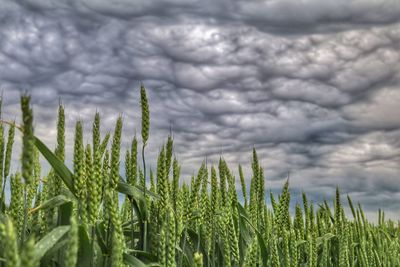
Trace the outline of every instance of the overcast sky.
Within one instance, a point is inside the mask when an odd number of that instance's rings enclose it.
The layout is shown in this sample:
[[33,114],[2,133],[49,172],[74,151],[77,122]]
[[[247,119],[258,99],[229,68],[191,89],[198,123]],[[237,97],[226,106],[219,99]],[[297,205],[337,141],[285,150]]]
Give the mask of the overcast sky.
[[31,93],[34,106],[36,134],[54,147],[57,104],[60,98],[66,107],[69,152],[73,142],[73,128],[76,120],[83,119],[88,133],[96,109],[101,112],[104,132],[112,129],[118,114],[124,115],[124,143],[126,147],[135,132],[140,133],[139,81],[143,82],[148,92],[151,114],[151,135],[148,150],[148,160],[154,169],[154,159],[172,127],[175,140],[175,154],[182,164],[184,179],[188,179],[206,156],[212,164],[222,155],[236,174],[238,162],[245,165],[248,178],[252,146],[256,147],[266,175],[266,189],[277,192],[289,172],[294,201],[299,200],[298,192],[305,190],[313,201],[331,198],[337,185],[356,202],[360,201],[370,213],[382,206],[392,218],[400,216],[400,2],[396,0],[341,0],[331,1],[309,0],[300,1],[276,0],[26,0],[13,1],[0,0],[0,87],[4,94],[4,119],[13,119],[19,115],[19,95],[25,91]]

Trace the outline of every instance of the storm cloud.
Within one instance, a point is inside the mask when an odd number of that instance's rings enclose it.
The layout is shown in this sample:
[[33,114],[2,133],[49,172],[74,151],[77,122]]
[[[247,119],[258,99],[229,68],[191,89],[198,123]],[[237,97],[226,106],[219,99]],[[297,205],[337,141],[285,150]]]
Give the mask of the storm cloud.
[[171,128],[175,139],[175,153],[183,166],[184,179],[188,179],[205,158],[212,164],[222,155],[233,169],[239,163],[246,166],[248,181],[251,149],[256,147],[266,174],[266,189],[277,192],[289,173],[292,192],[307,191],[315,202],[332,196],[336,186],[364,205],[369,213],[383,206],[392,217],[398,217],[400,202],[400,118],[398,109],[400,98],[400,2],[388,0],[316,1],[245,1],[235,0],[207,1],[190,0],[146,1],[124,0],[103,1],[99,0],[26,0],[14,1],[0,0],[0,87],[4,94],[3,118],[14,119],[19,113],[19,97],[22,92],[29,92],[33,99],[37,135],[51,144],[55,143],[56,110],[60,99],[66,107],[69,151],[73,142],[73,128],[76,120],[83,119],[88,133],[96,108],[103,117],[103,133],[112,129],[117,115],[124,114],[125,146],[140,128],[139,83],[143,82],[148,90],[151,113],[151,134],[148,151],[150,165],[155,166],[154,159]]

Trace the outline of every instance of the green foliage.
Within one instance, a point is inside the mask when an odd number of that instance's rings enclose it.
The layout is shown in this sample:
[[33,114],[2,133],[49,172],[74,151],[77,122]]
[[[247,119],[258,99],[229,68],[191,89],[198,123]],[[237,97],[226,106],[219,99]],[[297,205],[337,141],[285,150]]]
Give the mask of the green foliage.
[[21,167],[22,171],[22,176],[26,184],[32,183],[33,161],[34,140],[33,137],[33,114],[32,110],[30,106],[30,96],[22,95],[21,98],[22,120],[23,122],[23,136],[22,159],[21,161],[22,165]]
[[146,91],[143,85],[141,85],[140,92],[141,101],[142,115],[142,140],[144,145],[146,145],[149,137],[150,123],[150,115],[149,106],[147,98]]
[[19,267],[21,263],[20,256],[18,251],[17,236],[12,221],[6,217],[1,221],[0,222],[0,234],[1,238],[0,240],[0,244],[2,248],[1,253],[3,254],[1,255],[5,260],[5,261],[8,266]]
[[[76,122],[72,160],[73,172],[65,165],[65,118],[64,109],[60,104],[57,127],[57,145],[54,153],[38,138],[33,135],[33,118],[28,96],[22,96],[21,103],[23,114],[22,127],[9,122],[7,143],[4,134],[7,124],[0,124],[0,173],[2,189],[0,212],[0,267],[39,266],[47,267],[62,266],[102,267],[117,266],[183,266],[232,267],[299,266],[400,266],[400,223],[385,219],[383,211],[379,210],[378,225],[368,221],[360,205],[355,206],[347,196],[352,219],[346,217],[338,188],[332,210],[326,201],[318,205],[311,203],[303,192],[303,206],[295,204],[294,215],[290,211],[290,195],[289,182],[285,181],[280,196],[270,193],[271,206],[266,204],[265,177],[256,150],[252,151],[250,189],[248,194],[246,187],[246,177],[240,165],[238,171],[244,205],[239,203],[235,175],[221,156],[217,168],[203,163],[189,185],[180,181],[180,165],[174,154],[172,134],[168,137],[158,156],[156,172],[147,176],[144,155],[144,149],[149,137],[150,115],[145,88],[141,85],[142,127],[142,166],[137,159],[137,143],[136,136],[125,150],[125,180],[120,176],[121,158],[122,118],[117,119],[110,148],[108,142],[111,136],[108,132],[102,140],[100,114],[95,114],[90,145],[84,143],[82,122]],[[10,174],[10,167],[15,128],[23,132],[21,168]],[[42,177],[39,152],[52,168],[50,173]],[[10,191],[4,192],[5,180],[10,179]],[[150,178],[150,187],[146,187],[146,178]],[[125,201],[120,209],[120,198]],[[11,200],[6,205],[5,199]]]
[[8,135],[8,139],[7,141],[5,158],[4,167],[4,178],[7,178],[9,174],[10,170],[10,166],[12,154],[12,149],[14,141],[15,129],[15,125],[16,124],[12,123],[9,129]]

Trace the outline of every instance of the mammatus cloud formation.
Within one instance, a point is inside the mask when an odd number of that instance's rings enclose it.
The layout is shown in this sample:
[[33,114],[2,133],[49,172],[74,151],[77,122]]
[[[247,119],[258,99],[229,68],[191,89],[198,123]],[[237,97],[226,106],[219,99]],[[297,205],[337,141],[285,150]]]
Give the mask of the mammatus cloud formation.
[[383,206],[392,217],[398,217],[400,198],[399,172],[400,166],[400,118],[397,111],[400,98],[400,5],[398,1],[362,0],[328,2],[314,0],[300,1],[244,1],[236,0],[208,1],[189,0],[149,1],[115,0],[111,1],[77,0],[28,0],[12,1],[0,0],[0,85],[4,93],[4,117],[12,120],[19,111],[19,95],[26,90],[33,96],[37,135],[54,145],[56,110],[59,98],[65,104],[67,113],[68,141],[71,150],[74,122],[79,119],[85,121],[88,132],[96,107],[102,114],[105,131],[112,130],[117,115],[123,113],[127,137],[140,132],[139,81],[143,81],[148,89],[152,122],[149,157],[154,158],[172,126],[176,147],[176,154],[183,164],[185,177],[190,175],[205,157],[213,164],[222,155],[233,168],[238,162],[249,167],[251,147],[257,147],[267,178],[266,189],[279,190],[290,170],[290,182],[294,193],[304,190],[316,201],[333,196],[336,185],[372,212]]

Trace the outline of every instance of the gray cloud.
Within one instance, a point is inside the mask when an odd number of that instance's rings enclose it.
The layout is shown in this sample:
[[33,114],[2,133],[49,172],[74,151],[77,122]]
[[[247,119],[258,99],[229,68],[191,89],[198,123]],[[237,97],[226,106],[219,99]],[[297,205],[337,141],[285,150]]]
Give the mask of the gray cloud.
[[205,16],[227,19],[260,22],[266,22],[275,26],[284,26],[296,24],[314,25],[317,22],[333,23],[331,22],[341,23],[344,21],[355,23],[388,23],[398,21],[400,10],[400,4],[396,1],[374,1],[376,0],[346,1],[342,0],[330,3],[322,3],[317,0],[310,0],[294,3],[288,0],[280,1],[249,1],[237,0],[207,1],[189,0],[191,1],[173,0],[164,1],[156,0],[144,1],[116,0],[111,2],[107,1],[87,0],[60,1],[52,0],[20,0],[18,2],[27,7],[34,9],[53,11],[59,9],[63,12],[72,10],[82,14],[97,14],[105,16],[112,16],[120,18],[129,19],[133,16],[143,16],[155,14],[160,16],[175,15],[185,13],[204,17]]
[[84,119],[87,134],[96,108],[103,114],[104,132],[111,130],[118,114],[123,114],[126,136],[123,141],[126,146],[134,134],[140,132],[139,81],[143,81],[148,89],[152,122],[150,145],[148,149],[149,162],[154,168],[156,155],[171,127],[175,137],[177,157],[182,161],[185,180],[205,157],[214,164],[222,154],[233,168],[238,163],[244,164],[249,175],[250,151],[256,146],[268,180],[266,186],[276,192],[281,187],[287,172],[291,171],[291,184],[294,192],[308,191],[315,201],[332,196],[336,185],[361,202],[371,211],[384,206],[392,215],[397,211],[394,203],[400,200],[398,181],[400,156],[400,122],[396,110],[400,98],[399,79],[400,38],[399,25],[400,9],[398,1],[339,1],[328,3],[312,0],[295,3],[291,1],[138,1],[116,0],[111,2],[83,0],[66,1],[36,0],[11,2],[0,0],[0,85],[5,97],[4,118],[13,119],[19,112],[19,94],[26,90],[33,96],[37,136],[54,145],[56,110],[59,98],[66,105],[69,151],[72,145],[74,121]]

